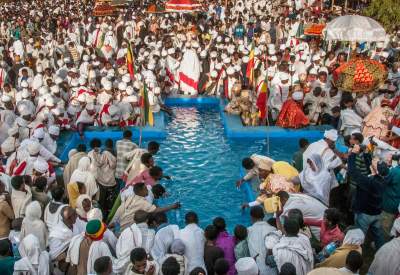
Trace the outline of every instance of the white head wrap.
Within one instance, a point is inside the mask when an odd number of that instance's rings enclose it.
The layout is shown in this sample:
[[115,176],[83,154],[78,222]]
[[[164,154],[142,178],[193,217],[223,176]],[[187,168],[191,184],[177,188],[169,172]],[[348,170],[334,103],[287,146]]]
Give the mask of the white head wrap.
[[343,243],[344,244],[358,245],[362,245],[364,243],[365,235],[362,230],[357,228],[358,229],[352,229],[347,232],[344,238]]
[[338,135],[337,130],[333,129],[329,130],[328,130],[324,132],[324,138],[326,138],[330,140],[335,142],[338,138]]
[[241,258],[235,263],[235,267],[237,271],[238,275],[257,275],[259,274],[259,270],[256,261],[251,257],[243,257],[245,258]]
[[46,161],[45,161],[41,158],[37,158],[33,165],[34,170],[35,170],[40,173],[43,174],[47,172],[48,170],[48,165]]

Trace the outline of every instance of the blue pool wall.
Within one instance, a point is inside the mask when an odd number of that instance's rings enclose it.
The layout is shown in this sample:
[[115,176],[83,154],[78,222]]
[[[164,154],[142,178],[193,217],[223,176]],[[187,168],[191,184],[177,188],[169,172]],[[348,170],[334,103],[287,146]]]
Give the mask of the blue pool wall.
[[[255,139],[278,138],[294,138],[292,139],[306,138],[312,140],[318,139],[322,137],[324,131],[331,128],[330,126],[311,126],[300,129],[287,129],[275,126],[243,126],[239,115],[230,115],[223,111],[226,104],[225,100],[215,97],[173,97],[165,99],[165,105],[172,107],[210,107],[219,108],[224,128],[225,135],[230,139]],[[155,140],[165,139],[167,135],[166,128],[166,115],[163,111],[154,115],[155,122],[153,127],[146,126],[141,128],[136,126],[128,128],[132,131],[134,141],[139,139],[141,131],[143,139],[157,139]],[[89,127],[84,134],[85,140],[94,138],[107,139],[109,138],[114,140],[122,138],[123,131],[117,127]],[[58,154],[63,161],[67,160],[69,151],[74,148],[80,139],[77,133],[66,132],[59,140],[59,149]],[[341,151],[346,149],[339,145]]]

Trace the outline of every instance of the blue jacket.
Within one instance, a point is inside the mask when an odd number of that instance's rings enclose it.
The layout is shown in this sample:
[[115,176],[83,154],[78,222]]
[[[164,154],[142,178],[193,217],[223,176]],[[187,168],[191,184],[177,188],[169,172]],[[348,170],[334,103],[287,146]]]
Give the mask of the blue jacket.
[[348,160],[348,172],[353,182],[356,186],[356,190],[355,195],[353,206],[353,211],[356,213],[363,213],[369,215],[377,215],[381,214],[382,210],[382,200],[384,188],[388,185],[389,177],[382,177],[378,175],[370,176],[363,175],[360,170],[356,166],[356,154],[350,153]]

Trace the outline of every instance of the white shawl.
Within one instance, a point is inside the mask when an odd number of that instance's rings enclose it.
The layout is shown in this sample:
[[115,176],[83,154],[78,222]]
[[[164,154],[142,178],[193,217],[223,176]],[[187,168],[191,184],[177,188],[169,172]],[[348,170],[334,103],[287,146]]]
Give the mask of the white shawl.
[[278,244],[274,246],[273,251],[274,258],[278,268],[280,270],[283,264],[287,262],[291,263],[295,266],[297,275],[305,275],[312,270],[313,266],[313,253],[309,239],[305,236],[299,233],[298,237],[287,237],[285,236],[281,238]]
[[26,235],[32,234],[38,239],[40,246],[41,251],[45,250],[47,246],[48,232],[45,223],[41,219],[42,212],[41,207],[38,201],[33,201],[27,206],[26,211],[26,215],[22,222],[20,237],[22,240]]
[[376,252],[375,257],[369,269],[369,273],[376,275],[380,275],[399,274],[400,272],[400,238],[395,238],[389,242],[384,245]]
[[154,244],[151,250],[151,254],[154,260],[158,261],[162,259],[162,258],[168,251],[174,239],[178,238],[179,234],[179,227],[176,225],[166,225],[168,226],[162,228],[156,233],[154,241]]
[[73,236],[73,231],[70,229],[61,221],[60,223],[54,226],[49,235],[49,240],[50,256],[53,261],[56,258],[69,247],[69,245]]
[[126,269],[129,264],[130,260],[130,254],[133,249],[138,247],[142,247],[143,241],[142,234],[139,228],[136,224],[133,224],[124,230],[123,230],[117,242],[116,251],[116,256],[117,258],[114,264],[113,271],[116,273],[123,273]]
[[18,273],[21,272],[29,272],[30,275],[50,275],[49,264],[49,254],[45,251],[40,250],[39,240],[33,235],[29,234],[22,240],[18,248],[21,256],[21,260],[15,262],[14,268],[14,272]]
[[341,126],[340,130],[343,131],[345,136],[350,135],[353,131],[357,131],[361,132],[361,130],[363,119],[352,109],[346,109],[341,111],[341,117],[340,115],[341,122]]
[[189,224],[180,231],[179,239],[181,239],[185,246],[185,256],[188,261],[188,267],[187,269],[190,273],[194,268],[199,267],[205,268],[204,255],[204,251],[205,239],[203,230],[196,224]]
[[316,154],[312,154],[308,159],[314,164],[315,170],[314,172],[311,167],[308,163],[305,163],[304,170],[300,173],[299,177],[303,188],[305,193],[310,195],[322,201],[327,205],[329,204],[329,196],[331,189],[331,175],[328,170],[324,166],[322,160],[320,156]]
[[79,160],[77,169],[72,173],[70,180],[70,182],[81,182],[85,184],[86,188],[86,193],[91,199],[97,193],[98,189],[98,187],[94,176],[89,170],[91,162],[89,157],[83,157]]

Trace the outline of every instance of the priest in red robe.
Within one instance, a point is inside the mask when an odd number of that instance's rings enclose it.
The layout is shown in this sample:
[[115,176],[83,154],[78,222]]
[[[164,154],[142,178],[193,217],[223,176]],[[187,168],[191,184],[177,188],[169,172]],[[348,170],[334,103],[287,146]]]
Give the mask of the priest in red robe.
[[303,92],[297,91],[292,94],[291,98],[287,99],[284,103],[280,112],[277,120],[276,125],[285,128],[301,128],[309,125],[309,121],[308,117],[304,114],[302,101],[303,99]]

